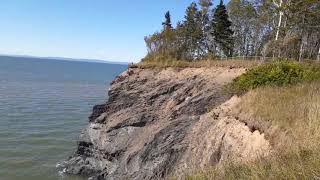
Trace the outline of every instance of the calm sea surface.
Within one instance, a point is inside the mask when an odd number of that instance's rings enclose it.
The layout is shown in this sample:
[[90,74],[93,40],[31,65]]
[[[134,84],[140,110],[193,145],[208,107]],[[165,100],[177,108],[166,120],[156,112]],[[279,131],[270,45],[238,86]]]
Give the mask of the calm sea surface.
[[82,179],[79,177],[67,177],[60,175],[56,168],[57,163],[63,161],[75,151],[77,138],[80,134],[82,128],[84,128],[88,121],[87,117],[90,115],[93,105],[103,103],[107,98],[107,89],[110,82],[114,77],[126,69],[127,65],[118,65],[99,63],[94,63],[63,61],[0,57],[0,180],[31,180]]

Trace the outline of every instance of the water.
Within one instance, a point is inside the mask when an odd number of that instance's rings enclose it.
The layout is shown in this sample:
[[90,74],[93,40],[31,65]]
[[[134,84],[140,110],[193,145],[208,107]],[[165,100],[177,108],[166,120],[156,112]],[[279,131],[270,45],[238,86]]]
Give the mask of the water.
[[31,180],[82,179],[79,177],[67,177],[60,175],[56,168],[57,163],[64,160],[74,152],[76,148],[76,141],[82,129],[87,124],[93,105],[105,102],[107,98],[107,86],[114,77],[127,68],[125,65],[117,65],[98,63],[75,62],[18,58],[0,57],[0,180]]

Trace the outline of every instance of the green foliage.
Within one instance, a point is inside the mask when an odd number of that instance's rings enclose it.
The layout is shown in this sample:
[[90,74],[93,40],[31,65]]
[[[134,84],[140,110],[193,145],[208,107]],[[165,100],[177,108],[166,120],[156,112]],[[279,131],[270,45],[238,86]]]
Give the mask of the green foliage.
[[223,3],[223,1],[221,0],[214,13],[212,24],[212,34],[216,43],[226,56],[232,56],[233,42],[233,31],[231,30],[231,26],[232,24],[229,18],[226,7]]
[[167,11],[165,15],[165,22],[162,23],[162,25],[163,25],[165,30],[168,29],[172,29],[171,18],[170,11]]
[[233,56],[256,56],[259,50],[259,44],[251,46],[256,43],[259,38],[252,36],[258,31],[259,27],[258,18],[258,14],[256,9],[251,1],[245,0],[229,0],[228,7],[229,17],[232,23],[232,29],[234,32],[234,41]]
[[202,35],[201,15],[199,11],[198,10],[197,4],[193,2],[189,6],[186,11],[185,20],[184,19],[182,26],[181,24],[182,39],[184,39],[183,43],[184,51],[184,59],[188,59],[192,60],[197,58],[197,57],[200,53],[199,51],[201,50],[198,45],[202,38],[203,34]]
[[199,42],[199,49],[203,52],[201,52],[203,56],[208,56],[208,54],[213,54],[213,50],[214,52],[212,45],[215,43],[211,40],[210,39],[210,28],[211,20],[210,18],[211,14],[210,9],[211,11],[211,6],[213,5],[212,0],[199,0],[199,4],[200,8],[199,12],[200,14],[200,18],[198,18],[198,24],[201,24],[202,36],[201,40]]
[[280,61],[278,62],[270,63],[259,66],[250,70],[246,73],[236,78],[231,85],[231,89],[235,92],[240,94],[246,92],[251,89],[257,88],[257,87],[269,85],[270,86],[279,86],[295,84],[306,81],[311,81],[316,79],[320,79],[320,69],[319,65],[312,64],[300,63],[293,61]]
[[[198,3],[193,2],[187,7],[184,18],[174,26],[171,21],[171,16],[169,10],[165,15],[165,19],[162,24],[163,29],[145,38],[148,51],[147,59],[158,56],[174,60],[186,60],[191,61],[198,60],[202,60],[209,56],[219,57],[223,56],[264,57],[273,57],[287,59],[299,59],[299,61],[306,59],[320,59],[320,46],[319,42],[320,34],[319,28],[320,20],[320,5],[319,0],[289,1],[284,0],[280,8],[279,1],[265,0],[230,0],[227,7],[223,4],[223,0],[214,8],[212,8],[213,0],[198,0]],[[275,34],[279,34],[276,41]],[[281,16],[282,22],[278,23],[280,20]]]
[[203,58],[208,56],[208,54],[213,54],[213,50],[209,50],[212,46],[209,30],[210,30],[210,8],[212,5],[212,0],[200,0],[199,3],[200,8],[198,8],[198,3],[193,2],[188,6],[185,13],[184,20],[178,22],[176,27],[172,27],[171,22],[171,17],[169,11],[165,15],[165,21],[162,23],[164,27],[162,31],[153,34],[144,38],[148,49],[148,54],[144,60],[144,61],[148,60],[161,59],[165,58],[173,60],[186,60],[190,61],[203,59]]

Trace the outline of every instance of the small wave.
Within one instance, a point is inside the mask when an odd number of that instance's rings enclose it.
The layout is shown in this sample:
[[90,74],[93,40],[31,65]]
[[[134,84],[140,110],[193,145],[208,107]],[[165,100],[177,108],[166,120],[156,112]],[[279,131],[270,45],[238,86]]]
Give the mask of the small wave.
[[66,168],[61,169],[63,170],[58,171],[59,175],[64,177],[64,176],[66,172]]
[[58,168],[62,167],[62,164],[61,163],[57,163],[56,166],[56,168]]
[[64,179],[66,174],[66,168],[61,169],[63,170],[58,171],[58,175],[59,175],[61,179]]
[[58,175],[60,176],[60,179],[64,179],[66,174],[65,161],[63,162],[58,162],[56,165],[56,167],[58,171]]

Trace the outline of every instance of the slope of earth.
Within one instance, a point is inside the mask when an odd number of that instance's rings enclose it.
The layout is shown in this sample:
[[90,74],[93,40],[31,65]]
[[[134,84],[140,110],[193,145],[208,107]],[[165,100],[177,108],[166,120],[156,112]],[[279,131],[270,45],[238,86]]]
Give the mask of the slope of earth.
[[224,86],[235,78],[246,71],[242,68],[233,68],[213,67],[211,68],[185,68],[149,69],[131,68],[120,75],[113,81],[109,91],[109,100],[104,104],[95,106],[89,119],[89,123],[81,135],[76,152],[65,162],[65,171],[70,174],[78,174],[96,179],[158,179],[170,176],[180,177],[189,170],[214,165],[222,161],[232,158],[248,160],[254,158],[263,152],[268,152],[269,146],[263,135],[249,127],[238,119],[233,113],[229,113],[240,101],[225,92]]

